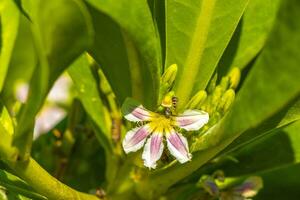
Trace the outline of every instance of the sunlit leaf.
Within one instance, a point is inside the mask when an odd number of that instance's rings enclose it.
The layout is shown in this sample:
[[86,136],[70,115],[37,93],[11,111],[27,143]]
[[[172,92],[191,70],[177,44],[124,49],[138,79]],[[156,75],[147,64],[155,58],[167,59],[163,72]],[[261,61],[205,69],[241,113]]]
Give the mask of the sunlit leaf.
[[8,191],[8,196],[14,196],[9,194],[13,193],[16,197],[17,196],[20,194],[23,196],[34,199],[39,200],[46,200],[47,198],[35,192],[34,191],[32,187],[31,187],[22,180],[19,178],[8,172],[4,170],[0,169],[0,185],[5,187]]
[[[298,55],[300,45],[295,45],[300,43],[300,25],[297,20],[299,16],[300,3],[296,0],[292,1],[284,2],[279,13],[276,23],[267,44],[244,83],[229,114],[214,128],[210,132],[202,136],[203,141],[202,145],[199,145],[199,149],[207,149],[194,154],[193,161],[182,165],[177,164],[170,167],[166,170],[162,170],[149,176],[140,186],[138,191],[142,193],[146,191],[143,188],[151,189],[154,193],[149,193],[149,196],[163,192],[170,186],[199,168],[227,146],[237,137],[247,130],[257,126],[268,118],[274,115],[298,97],[300,92],[300,81],[299,77],[300,71],[299,65],[300,59]],[[151,187],[158,184],[162,186],[158,188]],[[286,42],[286,38],[289,38],[289,43]]]
[[[123,37],[126,48],[128,59],[128,64],[130,67],[130,71],[131,81],[134,88],[132,88],[133,97],[141,101],[145,105],[152,107],[157,104],[159,81],[159,77],[162,65],[159,40],[152,19],[151,13],[146,0],[133,0],[129,5],[127,0],[121,0],[117,2],[112,0],[103,1],[99,0],[86,0],[92,5],[100,11],[112,18],[122,29]],[[117,54],[116,57],[112,57],[109,59],[118,59]],[[114,52],[108,52],[106,53],[114,54]],[[111,66],[101,66],[109,68]],[[119,32],[117,36],[120,37]],[[125,62],[125,68],[127,65]],[[121,68],[124,66],[118,66]]]
[[220,61],[219,65],[220,71],[228,72],[230,68],[236,67],[243,68],[254,58],[263,47],[268,36],[270,32],[276,16],[280,1],[267,0],[263,1],[257,0],[251,0],[248,5],[242,18],[235,32]]
[[1,33],[0,31],[1,36],[0,49],[0,91],[1,91],[4,83],[10,62],[11,55],[17,35],[18,28],[19,24],[19,14],[18,10],[16,6],[12,1],[3,0],[1,1],[0,2],[0,23],[1,29],[0,27]]
[[31,146],[32,135],[35,116],[41,107],[46,96],[52,85],[56,79],[72,61],[91,45],[93,32],[91,25],[90,17],[84,4],[77,0],[73,1],[66,0],[62,1],[58,0],[52,1],[36,1],[26,2],[29,10],[30,15],[35,22],[32,26],[32,30],[36,49],[38,54],[38,63],[31,79],[27,105],[23,106],[18,118],[18,126],[16,130],[16,134],[14,140],[14,144],[20,149],[21,159],[28,158]]
[[98,91],[98,86],[96,81],[94,78],[86,55],[82,55],[68,70],[69,73],[75,85],[76,89],[78,93],[78,96],[83,105],[83,106],[90,116],[92,120],[96,123],[99,128],[100,132],[98,135],[103,146],[108,150],[111,148],[108,139],[109,127],[105,123],[105,118],[103,104]]
[[178,95],[180,107],[186,104],[193,92],[200,90],[205,88],[213,73],[219,60],[227,45],[239,21],[249,0],[236,0],[232,1],[220,0],[196,0],[192,1],[176,0],[166,0],[166,68],[175,62],[178,66],[178,81],[175,86],[176,95]]

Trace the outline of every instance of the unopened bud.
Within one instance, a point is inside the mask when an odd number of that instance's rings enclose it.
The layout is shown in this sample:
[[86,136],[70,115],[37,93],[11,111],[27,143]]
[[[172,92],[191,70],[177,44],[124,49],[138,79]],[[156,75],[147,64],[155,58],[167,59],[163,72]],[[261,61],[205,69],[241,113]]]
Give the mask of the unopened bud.
[[215,89],[218,76],[216,72],[213,77],[211,79],[207,88],[208,93],[212,93],[214,90]]
[[232,89],[230,89],[226,91],[222,97],[221,101],[218,107],[220,111],[221,110],[224,113],[228,111],[229,110],[231,106],[234,101],[235,97],[235,91]]
[[161,105],[162,106],[168,108],[172,107],[172,99],[174,95],[174,92],[172,91],[168,93],[167,93],[162,100]]
[[201,187],[212,196],[216,197],[218,196],[220,192],[218,187],[214,179],[210,176],[205,176],[201,177],[201,178],[197,184],[198,187]]
[[204,102],[207,97],[207,95],[206,91],[202,90],[201,90],[195,94],[189,102],[187,108],[191,109],[200,108],[201,106]]
[[222,78],[220,84],[220,85],[222,88],[223,92],[227,90],[229,88],[230,82],[229,77],[225,76],[223,77]]
[[237,194],[239,194],[243,197],[248,198],[246,199],[254,197],[263,186],[263,182],[262,178],[257,176],[253,176],[248,178],[240,185],[234,188],[234,192]]
[[165,83],[166,83],[170,86],[168,87],[171,87],[176,77],[177,73],[177,64],[173,64],[167,68],[163,75],[161,79],[162,84]]
[[215,109],[219,103],[223,94],[224,90],[223,92],[223,88],[219,85],[218,85],[213,92],[211,101],[211,105],[212,109]]
[[229,77],[230,84],[230,88],[235,89],[236,89],[239,83],[241,75],[240,69],[236,67],[234,68],[230,71],[228,75]]

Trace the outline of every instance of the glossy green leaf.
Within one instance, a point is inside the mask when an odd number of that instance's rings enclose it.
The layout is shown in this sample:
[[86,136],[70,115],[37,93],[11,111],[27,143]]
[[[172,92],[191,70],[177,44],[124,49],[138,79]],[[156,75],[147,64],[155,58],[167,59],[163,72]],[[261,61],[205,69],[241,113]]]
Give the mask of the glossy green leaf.
[[90,65],[87,59],[86,55],[82,55],[68,70],[68,71],[75,85],[76,89],[78,93],[78,97],[82,103],[84,108],[94,123],[95,124],[94,129],[97,138],[105,151],[106,159],[106,164],[107,168],[106,173],[106,177],[108,182],[115,178],[115,171],[118,166],[116,165],[115,161],[115,157],[112,153],[113,149],[111,137],[110,127],[106,119],[109,114],[104,106],[99,93],[99,84],[93,75]]
[[219,67],[222,72],[224,71],[227,72],[234,67],[244,68],[258,53],[263,47],[270,32],[274,22],[279,6],[280,0],[272,1],[274,0],[267,0],[263,1],[257,0],[251,0],[248,5],[242,18],[236,30],[219,63]]
[[179,99],[180,107],[186,104],[193,93],[197,91],[205,88],[213,73],[219,60],[227,45],[241,17],[249,0],[236,0],[232,1],[220,0],[196,0],[192,1],[176,0],[167,0],[166,3],[166,59],[166,68],[175,62],[178,66],[178,81],[175,85],[176,94]]
[[22,0],[14,0],[14,1],[18,8],[21,13],[29,20],[31,20],[29,15],[24,9],[22,4]]
[[15,94],[18,84],[23,83],[28,83],[32,75],[34,69],[37,64],[37,56],[34,45],[33,41],[33,37],[30,26],[30,22],[23,16],[21,14],[20,19],[18,33],[15,43],[13,51],[11,57],[9,66],[5,80],[2,92],[1,93],[2,98],[6,106],[8,106],[9,110],[12,110],[12,107],[15,101]]
[[113,90],[120,104],[122,103],[127,96],[138,95],[134,93],[139,91],[137,91],[136,82],[132,82],[131,78],[130,65],[127,55],[126,45],[124,39],[123,33],[119,25],[114,22],[110,17],[96,10],[96,9],[91,6],[90,11],[95,29],[95,41],[89,52],[91,55],[97,62],[100,65],[111,84]]
[[300,176],[299,172],[300,168],[300,164],[297,164],[290,166],[280,169],[264,173],[261,174],[262,177],[264,182],[264,187],[258,194],[254,199],[257,200],[281,200],[285,199],[292,200],[298,200],[300,195],[299,187],[300,185]]
[[104,107],[99,93],[98,84],[93,75],[91,69],[90,64],[87,59],[88,59],[86,55],[82,55],[68,70],[68,72],[72,79],[75,85],[76,89],[78,93],[78,96],[83,105],[83,106],[92,119],[97,125],[100,131],[98,134],[100,141],[106,150],[111,150],[109,138],[109,129],[105,123]]
[[[300,25],[296,19],[299,13],[295,10],[300,4],[293,1],[288,3],[283,4],[276,23],[266,46],[254,65],[247,77],[241,89],[238,94],[231,111],[215,129],[212,134],[207,134],[204,138],[208,144],[206,145],[212,145],[217,143],[223,138],[236,138],[249,129],[257,127],[270,117],[274,116],[292,103],[300,94],[300,80],[298,77],[300,73],[300,69],[298,65],[300,58],[298,55],[299,50],[299,46],[294,44],[300,44]],[[286,38],[290,39],[286,43]]]
[[300,99],[298,98],[290,103],[283,109],[278,112],[274,115],[264,121],[258,126],[254,128],[250,129],[245,132],[240,136],[231,144],[224,150],[226,152],[233,151],[233,150],[242,146],[248,143],[250,143],[254,141],[258,138],[265,135],[269,134],[273,130],[279,129],[293,122],[300,120]]
[[[194,154],[192,161],[183,165],[176,164],[165,170],[161,170],[152,174],[139,185],[138,190],[140,194],[145,192],[144,187],[149,191],[149,197],[165,191],[170,186],[193,172],[210,160],[233,141],[233,140],[246,131],[257,126],[265,120],[274,115],[298,97],[300,92],[300,81],[299,77],[300,71],[299,65],[300,59],[298,55],[300,45],[295,45],[300,43],[300,25],[298,21],[300,14],[298,11],[300,8],[300,1],[295,0],[286,2],[282,6],[270,38],[267,43],[265,48],[247,77],[243,85],[229,114],[216,126],[206,134],[202,136],[203,145],[199,145],[199,149],[204,149]],[[154,185],[160,185],[160,187],[151,187]],[[285,38],[289,38],[288,42]]]
[[13,193],[15,194],[13,195],[17,195],[21,194],[23,196],[34,199],[39,200],[46,200],[47,198],[35,192],[34,192],[33,188],[32,188],[22,180],[19,178],[8,172],[4,170],[0,169],[0,185],[5,187],[8,190],[8,194]]
[[0,3],[0,18],[1,30],[0,35],[1,33],[0,52],[0,91],[2,90],[10,62],[11,55],[14,47],[15,40],[16,40],[19,23],[19,14],[18,10],[16,6],[12,1],[8,0],[1,0]]
[[279,130],[275,130],[267,136],[257,140],[249,145],[247,145],[229,155],[237,161],[229,160],[229,159],[214,166],[215,169],[222,169],[227,176],[240,176],[258,173],[260,173],[263,171],[270,170],[282,167],[288,165],[295,164],[300,162],[300,136],[299,132],[300,128],[300,120],[286,127]]
[[[152,107],[156,106],[159,87],[159,77],[162,65],[159,40],[155,30],[155,27],[153,23],[151,13],[146,0],[133,0],[130,4],[125,0],[113,1],[115,0],[87,0],[90,4],[100,11],[112,18],[121,28],[128,58],[128,64],[130,67],[131,82],[134,87],[132,89],[133,97],[141,101],[145,105]],[[109,59],[118,59],[117,54],[116,56]],[[101,66],[108,68],[111,66]],[[115,52],[110,52],[108,53],[112,54]],[[124,66],[118,66],[121,68]],[[111,77],[108,74],[107,77]]]
[[46,96],[52,85],[56,79],[73,60],[89,47],[92,41],[93,31],[89,14],[84,4],[78,0],[55,0],[53,1],[34,1],[26,2],[27,4],[32,21],[32,29],[35,45],[38,55],[38,63],[31,79],[28,100],[27,104],[23,106],[18,117],[18,125],[14,140],[14,145],[18,147],[20,151],[21,157],[28,158],[31,146],[32,135],[35,116],[41,107]]
[[163,62],[165,61],[166,47],[166,33],[165,29],[166,24],[165,15],[165,1],[157,0],[148,0],[149,7],[151,11],[152,15],[152,16],[157,33],[159,35],[162,52],[161,51],[162,56],[162,60]]

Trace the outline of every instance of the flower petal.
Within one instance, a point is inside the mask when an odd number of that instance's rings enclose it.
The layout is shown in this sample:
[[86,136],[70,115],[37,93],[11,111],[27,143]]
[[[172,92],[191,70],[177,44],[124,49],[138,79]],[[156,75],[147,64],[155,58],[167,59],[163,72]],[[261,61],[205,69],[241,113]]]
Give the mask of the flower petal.
[[138,150],[142,147],[143,147],[147,137],[151,132],[150,133],[149,126],[147,125],[143,125],[145,126],[135,128],[127,132],[127,133],[122,143],[123,148],[126,153],[133,152],[134,152]]
[[198,130],[206,124],[209,120],[209,116],[206,112],[198,110],[186,110],[184,113],[176,117],[175,118],[178,126],[188,131],[197,130]]
[[154,114],[150,111],[149,111],[146,109],[141,105],[138,106],[132,109],[132,111],[124,116],[127,120],[135,122],[144,121],[149,121]]
[[169,133],[166,133],[167,143],[168,148],[170,152],[180,163],[184,163],[191,160],[192,156],[189,152],[188,143],[186,138],[179,133],[176,133],[173,128]]
[[163,142],[163,133],[158,132],[154,132],[150,138],[148,139],[143,152],[142,158],[144,161],[144,165],[149,168],[155,169],[157,164],[156,163],[160,158],[163,152],[163,148],[164,146],[162,140]]

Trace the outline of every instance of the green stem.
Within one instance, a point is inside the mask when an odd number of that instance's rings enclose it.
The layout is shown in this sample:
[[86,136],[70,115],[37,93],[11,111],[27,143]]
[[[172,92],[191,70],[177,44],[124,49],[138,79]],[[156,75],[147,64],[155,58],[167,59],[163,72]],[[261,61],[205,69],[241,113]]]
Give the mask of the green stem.
[[10,145],[12,141],[12,134],[11,136],[0,123],[0,133],[1,137],[0,144],[0,157],[15,173],[18,176],[22,179],[39,193],[44,196],[51,200],[100,200],[96,196],[79,192],[73,189],[62,183],[53,177],[37,163],[34,159],[30,158],[25,162],[23,161],[14,161],[17,154],[16,148]]
[[52,176],[37,163],[34,159],[30,158],[27,162],[6,162],[11,169],[15,171],[16,175],[17,175],[25,181],[31,186],[39,193],[43,195],[49,199],[58,200],[100,200],[96,196],[79,192],[73,189],[62,183]]

